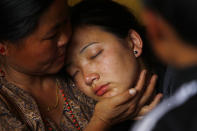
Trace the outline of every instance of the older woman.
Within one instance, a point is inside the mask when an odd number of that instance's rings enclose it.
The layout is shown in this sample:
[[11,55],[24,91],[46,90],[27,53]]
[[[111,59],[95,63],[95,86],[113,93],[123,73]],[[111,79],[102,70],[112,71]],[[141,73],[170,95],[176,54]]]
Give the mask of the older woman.
[[[59,70],[63,67],[65,56],[65,46],[69,39],[71,32],[66,2],[65,0],[0,0],[0,14],[1,18],[0,23],[0,45],[1,73],[0,82],[1,86],[0,91],[0,130],[68,130],[80,130],[87,126],[86,130],[90,130],[94,129],[103,130],[109,127],[104,121],[110,120],[115,123],[127,118],[132,113],[134,113],[133,102],[128,101],[136,94],[140,99],[141,93],[136,93],[135,90],[128,90],[118,96],[108,99],[97,104],[94,111],[92,118],[91,117],[94,101],[86,97],[67,81],[58,75]],[[143,86],[143,78],[137,86],[137,90],[140,92]],[[124,112],[124,115],[119,115]]]

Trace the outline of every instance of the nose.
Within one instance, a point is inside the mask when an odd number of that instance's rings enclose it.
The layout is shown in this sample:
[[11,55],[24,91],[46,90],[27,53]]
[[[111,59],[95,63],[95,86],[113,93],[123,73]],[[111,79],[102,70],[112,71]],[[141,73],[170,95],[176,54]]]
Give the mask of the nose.
[[90,73],[92,74],[87,74],[85,77],[85,83],[88,85],[92,85],[95,80],[99,80],[100,79],[100,75],[97,73]]
[[61,30],[61,35],[58,42],[58,47],[61,47],[67,44],[70,38],[71,34],[71,28],[69,23],[68,23],[64,25],[66,27],[62,27]]

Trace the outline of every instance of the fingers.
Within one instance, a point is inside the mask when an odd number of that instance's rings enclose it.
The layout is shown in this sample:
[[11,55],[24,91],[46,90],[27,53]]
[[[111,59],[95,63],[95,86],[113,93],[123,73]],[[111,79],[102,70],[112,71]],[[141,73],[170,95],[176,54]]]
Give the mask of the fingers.
[[139,101],[140,100],[142,96],[144,91],[144,86],[145,88],[144,84],[145,86],[146,78],[147,70],[143,70],[140,74],[138,81],[135,87],[135,88],[138,93],[134,99],[133,101]]
[[163,95],[164,94],[160,93],[156,95],[154,99],[149,106],[150,110],[151,110],[157,106],[155,105],[159,105],[158,104],[161,100],[163,96]]
[[[100,101],[96,104],[94,112],[94,116],[98,117],[99,118],[103,121],[111,123],[116,123],[126,119],[130,115],[128,114],[128,110],[130,107],[130,103],[129,103],[132,98],[135,97],[136,93],[137,93],[135,89],[130,89],[116,96],[104,99],[105,100]],[[135,104],[137,103],[133,104],[131,105],[137,105]],[[106,108],[103,108],[104,107]]]
[[145,82],[146,78],[147,70],[143,70],[140,74],[139,80],[138,81],[135,87],[136,90],[140,92],[141,92],[142,88],[143,89]]
[[[135,88],[130,89],[130,93],[132,94],[132,93],[136,94],[132,96],[132,97],[127,94],[123,97],[125,97],[124,99],[120,99],[117,97],[118,100],[117,100],[119,104],[126,104],[128,108],[127,109],[126,113],[123,114],[123,115],[132,117],[136,115],[137,114],[137,110],[136,110],[138,106],[138,104],[137,104],[139,100],[140,99],[142,94],[143,94],[143,90],[146,79],[146,75],[147,71],[145,70],[143,70],[140,75],[139,79],[135,87]],[[132,100],[130,99],[133,98]],[[136,93],[137,91],[137,95]]]
[[132,88],[118,95],[114,96],[111,98],[110,98],[112,102],[113,100],[116,104],[116,106],[119,105],[125,104],[126,103],[133,98],[134,98],[134,97],[137,93],[137,92],[135,88]]
[[133,119],[137,120],[137,119],[142,117],[148,113],[152,110],[158,105],[161,100],[163,96],[160,92],[159,94],[157,94],[152,102],[148,105],[142,107],[135,118]]
[[142,96],[142,97],[139,102],[139,105],[142,106],[150,99],[154,91],[156,85],[157,79],[157,75],[153,75],[151,78],[151,79],[148,86],[147,87],[143,95]]
[[144,116],[138,116],[133,119],[134,120],[139,120],[143,119]]

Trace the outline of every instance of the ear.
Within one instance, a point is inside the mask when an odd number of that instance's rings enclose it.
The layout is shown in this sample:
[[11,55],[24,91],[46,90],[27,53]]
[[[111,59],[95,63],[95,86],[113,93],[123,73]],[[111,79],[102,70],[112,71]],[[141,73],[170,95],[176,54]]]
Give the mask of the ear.
[[135,57],[138,57],[142,54],[143,42],[140,36],[135,30],[131,29],[130,28],[128,36],[129,40],[128,38],[129,47],[131,48],[133,53],[134,53]]
[[4,42],[0,42],[0,54],[1,56],[5,56],[7,51],[7,46]]

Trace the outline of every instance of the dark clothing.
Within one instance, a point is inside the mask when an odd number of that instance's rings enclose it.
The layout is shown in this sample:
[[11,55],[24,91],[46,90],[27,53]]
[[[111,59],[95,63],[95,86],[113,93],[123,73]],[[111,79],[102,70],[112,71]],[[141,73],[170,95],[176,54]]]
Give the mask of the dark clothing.
[[134,122],[135,124],[135,120],[126,120],[126,121],[119,123],[112,127],[110,131],[129,131],[130,127],[133,126]]
[[165,76],[164,76],[163,91],[162,91],[164,99],[169,98],[171,95],[172,97],[173,92],[175,92],[174,85],[174,80],[175,76],[173,75],[175,75],[174,70],[173,68],[168,66],[166,70]]
[[157,124],[153,130],[154,131],[197,131],[197,95],[195,95],[182,105],[172,110],[166,114],[165,115],[161,120],[159,120]]
[[169,89],[165,91],[169,91],[169,95],[173,95],[168,99],[164,100],[161,104],[140,122],[137,123],[133,129],[133,131],[187,131],[196,131],[197,129],[197,66],[195,66],[190,68],[179,70],[173,69],[173,75],[170,76],[174,79],[172,79],[168,84],[169,84],[168,88],[163,88],[165,89]]
[[166,70],[165,76],[164,78],[163,89],[162,93],[163,91],[164,98],[167,98],[173,95],[182,84],[185,83],[189,82],[189,81],[197,78],[197,73],[196,68],[197,68],[196,66],[189,68],[181,70],[178,70],[172,67],[168,66]]

